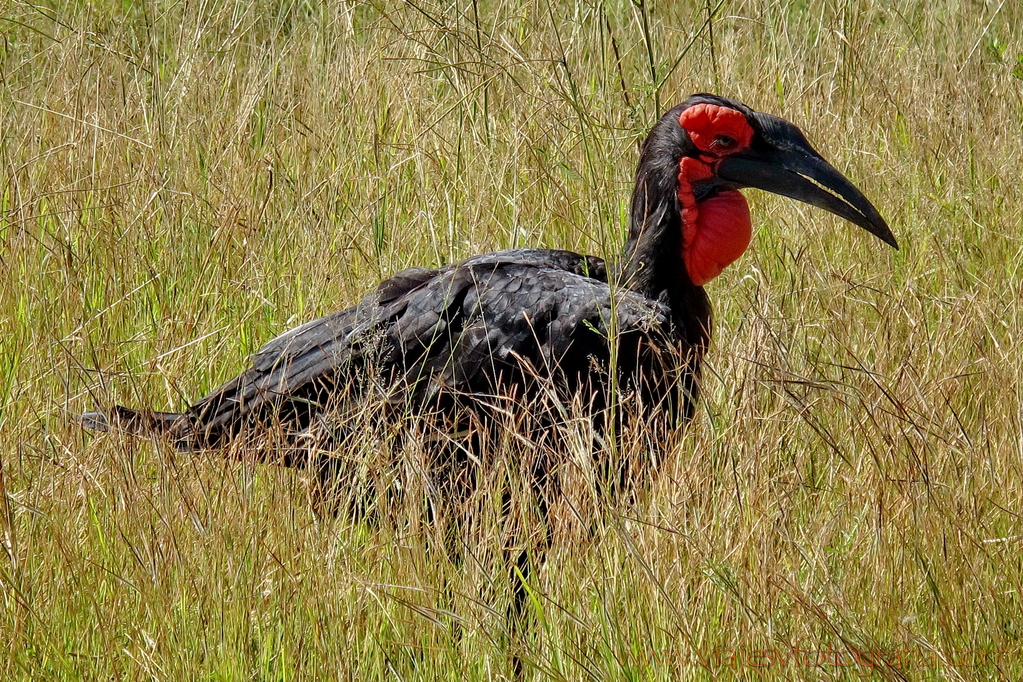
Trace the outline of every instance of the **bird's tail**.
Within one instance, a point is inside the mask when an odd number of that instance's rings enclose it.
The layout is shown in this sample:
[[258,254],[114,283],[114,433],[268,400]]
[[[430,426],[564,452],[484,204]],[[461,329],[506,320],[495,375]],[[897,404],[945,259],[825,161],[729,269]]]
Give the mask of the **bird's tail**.
[[172,413],[137,410],[115,405],[107,412],[96,411],[82,414],[79,421],[86,429],[102,432],[122,432],[141,437],[157,436],[161,437],[169,434],[174,430],[181,427],[184,415],[177,413]]

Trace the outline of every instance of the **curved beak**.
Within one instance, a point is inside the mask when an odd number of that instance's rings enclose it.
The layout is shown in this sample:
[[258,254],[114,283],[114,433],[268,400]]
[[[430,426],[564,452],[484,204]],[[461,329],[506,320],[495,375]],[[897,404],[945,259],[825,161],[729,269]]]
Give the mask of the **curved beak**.
[[717,175],[720,179],[740,186],[760,189],[795,199],[827,210],[861,227],[896,249],[898,245],[889,227],[874,207],[854,185],[812,149],[805,140],[791,136],[781,145],[760,145],[760,150],[753,148],[722,159],[717,168]]

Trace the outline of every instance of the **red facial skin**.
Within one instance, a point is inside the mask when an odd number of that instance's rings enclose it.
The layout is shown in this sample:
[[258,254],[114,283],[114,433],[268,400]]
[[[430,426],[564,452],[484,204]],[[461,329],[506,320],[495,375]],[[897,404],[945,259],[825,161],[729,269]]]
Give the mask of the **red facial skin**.
[[682,255],[689,275],[694,284],[702,286],[717,276],[747,249],[752,233],[749,209],[743,196],[736,190],[721,191],[697,204],[692,188],[693,183],[713,176],[716,164],[724,157],[748,148],[754,132],[743,114],[735,109],[703,103],[686,109],[680,114],[679,122],[701,153],[699,158],[683,157],[679,165],[679,182],[678,197],[682,205],[683,240]]

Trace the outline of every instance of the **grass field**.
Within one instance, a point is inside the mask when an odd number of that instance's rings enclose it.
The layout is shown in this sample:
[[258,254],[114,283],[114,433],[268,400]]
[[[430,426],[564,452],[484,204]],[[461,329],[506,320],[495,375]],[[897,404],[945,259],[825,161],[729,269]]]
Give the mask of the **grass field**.
[[[530,0],[318,2],[311,0],[77,2],[8,0],[0,8],[0,621],[1,679],[504,679],[517,656],[534,679],[1022,679],[1023,666],[1023,8],[1014,2],[668,2]],[[641,502],[602,520],[593,537],[558,543],[534,582],[534,632],[516,639],[487,595],[501,568],[453,563],[413,524],[361,525],[320,513],[299,473],[182,454],[156,444],[82,433],[73,416],[111,403],[179,409],[244,368],[246,355],[288,327],[348,305],[387,274],[415,264],[438,265],[494,248],[536,245],[614,257],[622,242],[638,142],[661,112],[696,91],[718,92],[789,119],[878,206],[900,241],[898,252],[825,212],[750,190],[755,236],[750,252],[709,286],[717,321],[700,410]]]

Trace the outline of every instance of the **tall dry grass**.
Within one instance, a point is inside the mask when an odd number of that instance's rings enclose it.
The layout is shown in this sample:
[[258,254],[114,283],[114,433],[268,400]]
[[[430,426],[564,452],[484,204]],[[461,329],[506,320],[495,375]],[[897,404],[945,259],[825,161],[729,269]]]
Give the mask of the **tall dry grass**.
[[[10,2],[0,7],[0,533],[3,679],[304,679],[309,678],[502,679],[517,656],[534,678],[706,679],[721,674],[742,678],[1017,679],[1023,672],[1023,350],[1023,42],[1023,16],[1014,2],[936,3],[608,2],[334,2],[255,0],[251,2]],[[178,409],[243,368],[246,355],[287,327],[352,303],[379,279],[409,264],[443,264],[487,249],[530,244],[614,256],[621,243],[637,143],[661,111],[695,91],[710,90],[789,118],[878,205],[903,245],[897,254],[839,219],[784,199],[750,191],[757,234],[750,252],[710,287],[718,321],[700,411],[641,501],[602,520],[593,536],[555,544],[533,584],[533,632],[514,637],[492,599],[504,574],[499,562],[454,562],[415,524],[366,524],[319,514],[295,472],[178,454],[156,444],[82,434],[72,415],[108,402]]]

